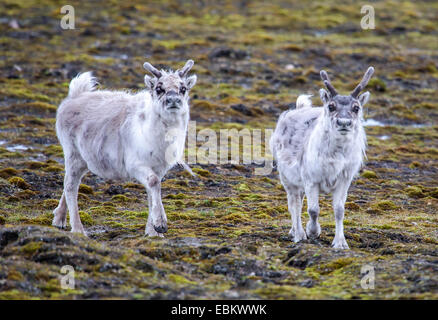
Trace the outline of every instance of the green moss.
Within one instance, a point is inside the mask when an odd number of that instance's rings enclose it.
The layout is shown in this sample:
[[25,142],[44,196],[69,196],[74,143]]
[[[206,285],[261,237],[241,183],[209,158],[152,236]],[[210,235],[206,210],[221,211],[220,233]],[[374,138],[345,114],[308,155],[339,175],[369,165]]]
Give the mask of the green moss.
[[47,102],[51,100],[47,95],[41,94],[36,93],[29,89],[24,87],[17,87],[11,86],[9,87],[0,89],[0,94],[7,97],[14,98],[28,99],[40,101]]
[[384,224],[380,225],[373,225],[374,229],[375,228],[384,230],[393,229],[393,226],[387,224]]
[[410,186],[404,190],[406,194],[413,198],[422,198],[426,196],[423,192],[422,188],[418,186]]
[[251,192],[251,190],[247,184],[245,183],[241,183],[237,185],[233,188],[241,192]]
[[200,168],[192,168],[192,171],[197,174],[204,177],[209,177],[211,174],[208,170]]
[[93,189],[89,186],[84,184],[80,184],[79,188],[79,192],[89,195],[93,194]]
[[185,212],[168,212],[167,214],[170,221],[181,220],[189,220],[193,218],[193,216]]
[[188,280],[188,279],[180,275],[174,274],[170,274],[169,273],[168,278],[171,282],[178,284],[189,285],[196,285],[197,283],[193,281]]
[[58,166],[49,166],[45,168],[45,171],[50,172],[59,172],[63,171],[63,168],[62,168]]
[[374,179],[378,178],[377,174],[373,171],[369,170],[364,170],[361,174],[362,177],[369,179]]
[[55,278],[47,281],[41,286],[41,289],[45,292],[59,292],[61,289],[60,282],[59,278]]
[[391,200],[382,200],[378,202],[373,205],[379,209],[384,210],[394,210],[398,208],[398,206]]
[[79,211],[80,218],[83,224],[87,226],[90,226],[95,224],[95,222],[91,216],[87,213],[83,211]]
[[18,171],[14,168],[9,167],[0,170],[0,177],[3,178],[8,178],[12,176],[16,176],[18,175]]
[[303,47],[297,44],[291,44],[293,43],[289,44],[288,44],[282,47],[283,50],[294,52],[299,52],[303,50]]
[[29,199],[36,195],[37,193],[33,191],[26,189],[27,190],[22,190],[15,193],[14,195],[20,199]]
[[164,197],[167,199],[185,199],[189,197],[187,195],[182,193],[177,193],[179,194],[169,194],[166,196]]
[[55,199],[47,199],[42,202],[42,206],[47,209],[54,209],[58,206],[59,202],[59,200]]
[[36,101],[38,102],[33,102],[17,105],[19,106],[14,106],[14,108],[18,108],[22,111],[25,111],[33,113],[33,112],[41,114],[52,114],[56,113],[57,109],[57,106],[48,103],[42,102]]
[[429,190],[428,195],[434,198],[437,198],[438,200],[438,187],[433,188],[430,192]]
[[0,156],[3,158],[22,158],[23,156],[23,154],[19,152],[9,152],[7,149],[3,148],[0,147]]
[[28,222],[34,224],[50,226],[52,224],[53,214],[51,213],[42,213],[44,214],[39,214],[39,215],[29,220]]
[[372,78],[368,83],[367,87],[370,88],[371,88],[377,91],[384,92],[387,90],[386,84],[382,79],[378,78]]
[[31,187],[24,179],[20,177],[15,176],[8,179],[8,182],[15,186],[16,186],[22,189],[30,189]]
[[110,216],[114,213],[118,211],[117,210],[115,207],[111,206],[103,206],[101,207],[93,207],[89,208],[89,211],[95,216],[101,215],[102,216]]
[[17,289],[13,289],[11,290],[7,290],[0,292],[0,300],[29,300],[31,297],[28,293],[21,291]]
[[221,220],[234,223],[238,223],[245,222],[249,220],[247,216],[245,214],[234,212],[236,213],[231,213],[226,215],[221,218]]
[[415,110],[438,110],[438,105],[437,103],[423,102],[418,104],[417,104],[412,107]]
[[344,257],[332,261],[326,264],[322,264],[317,267],[316,270],[321,274],[326,275],[324,274],[329,274],[335,271],[336,270],[341,269],[353,263],[356,259],[348,257]]
[[23,281],[24,279],[24,278],[23,274],[16,270],[17,269],[13,269],[9,271],[7,276],[8,280],[19,281]]
[[361,207],[357,204],[353,202],[346,202],[345,205],[345,209],[356,211],[358,211],[360,208]]
[[239,194],[239,198],[243,200],[252,201],[262,200],[263,198],[263,196],[259,194],[253,193],[247,194],[249,193],[241,193],[243,194]]
[[111,200],[115,202],[123,203],[127,203],[131,201],[127,196],[119,194],[120,195],[116,195],[112,196]]
[[26,164],[25,165],[30,169],[39,169],[45,167],[46,165],[45,163],[38,161],[29,161],[24,163]]
[[219,207],[220,203],[217,201],[211,199],[207,199],[202,202],[202,206],[209,207]]
[[145,187],[141,184],[130,182],[128,182],[123,185],[124,188],[128,188],[141,189],[143,190],[144,188]]
[[78,192],[78,200],[85,201],[83,202],[88,202],[90,199],[87,195],[80,192]]
[[421,163],[417,161],[413,161],[409,166],[409,168],[413,169],[422,167],[422,164]]
[[259,219],[272,219],[271,216],[263,212],[261,212],[253,216],[256,218]]
[[22,251],[27,255],[32,255],[35,253],[42,247],[43,243],[42,242],[38,242],[32,241],[22,247]]
[[63,151],[61,146],[59,145],[49,145],[51,146],[46,147],[44,151],[45,154],[50,156],[52,155],[60,157],[63,157]]
[[19,202],[20,200],[18,197],[14,196],[10,196],[7,198],[7,202],[13,203],[14,202]]

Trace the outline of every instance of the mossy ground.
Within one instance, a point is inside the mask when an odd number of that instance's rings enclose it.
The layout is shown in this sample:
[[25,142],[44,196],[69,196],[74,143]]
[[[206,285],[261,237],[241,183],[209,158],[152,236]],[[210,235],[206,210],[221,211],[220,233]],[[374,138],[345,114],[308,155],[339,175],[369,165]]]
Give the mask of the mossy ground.
[[[330,298],[392,299],[397,298],[438,298],[438,215],[438,164],[437,31],[438,3],[428,1],[405,2],[375,1],[376,30],[360,30],[360,4],[347,0],[340,6],[331,1],[302,2],[294,1],[200,3],[196,6],[185,1],[161,1],[150,4],[96,1],[90,4],[70,2],[76,9],[76,30],[60,30],[59,1],[5,1],[0,4],[1,18],[17,19],[21,29],[12,29],[6,22],[0,25],[0,299],[29,298],[259,298]],[[55,108],[66,95],[70,79],[79,72],[92,69],[104,87],[142,89],[145,59],[157,65],[179,67],[188,58],[194,59],[198,82],[192,93],[191,118],[197,121],[198,130],[205,128],[273,128],[280,112],[288,108],[300,93],[313,93],[317,105],[317,91],[321,86],[318,70],[328,69],[339,91],[351,90],[369,64],[376,68],[375,80],[370,83],[371,98],[364,115],[389,125],[366,127],[369,145],[366,167],[351,187],[346,207],[345,234],[351,250],[339,251],[329,248],[335,232],[329,196],[321,196],[321,238],[294,245],[287,235],[291,225],[285,196],[276,171],[268,176],[254,176],[252,165],[195,165],[196,179],[174,168],[163,181],[163,200],[169,221],[169,231],[164,239],[145,238],[143,234],[148,213],[144,188],[136,183],[109,182],[89,174],[83,180],[79,197],[81,216],[90,239],[51,228],[52,213],[62,192],[63,176],[63,155],[55,134]],[[59,280],[60,268],[68,263],[76,269],[76,290],[61,290]],[[375,289],[361,288],[361,269],[365,264],[375,267]]]

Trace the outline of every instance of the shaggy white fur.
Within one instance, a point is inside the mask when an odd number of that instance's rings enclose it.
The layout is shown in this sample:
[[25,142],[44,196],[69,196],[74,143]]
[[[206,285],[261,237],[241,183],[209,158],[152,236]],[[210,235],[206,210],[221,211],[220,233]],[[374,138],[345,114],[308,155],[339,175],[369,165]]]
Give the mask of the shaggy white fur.
[[[343,230],[344,206],[350,184],[362,165],[366,147],[366,136],[362,124],[363,118],[362,109],[368,100],[370,94],[366,92],[356,98],[357,94],[365,87],[374,70],[371,66],[368,70],[360,84],[349,96],[339,96],[331,84],[325,71],[321,71],[321,76],[330,93],[324,89],[320,89],[320,96],[325,106],[316,108],[311,107],[310,96],[302,95],[297,98],[297,109],[284,112],[280,117],[271,140],[271,150],[276,159],[281,181],[287,193],[288,205],[292,220],[292,227],[289,233],[295,242],[303,240],[308,236],[314,238],[320,235],[321,229],[318,222],[319,210],[319,193],[333,193],[333,207],[336,224],[336,233],[332,245],[336,248],[348,249]],[[301,213],[304,194],[307,196],[309,220],[305,233],[301,221]]]
[[168,170],[177,163],[181,163],[189,118],[189,92],[196,82],[196,75],[186,77],[194,62],[189,60],[183,68],[174,72],[155,69],[151,64],[145,63],[145,68],[152,73],[154,77],[145,76],[145,84],[149,89],[136,94],[123,91],[95,90],[96,82],[90,71],[79,75],[71,81],[68,95],[58,108],[56,124],[57,135],[63,148],[65,160],[65,170],[64,191],[58,206],[54,211],[53,225],[62,228],[66,227],[68,209],[70,216],[71,231],[85,234],[78,212],[77,201],[78,188],[83,175],[88,171],[106,179],[125,180],[136,179],[144,185],[148,194],[149,214],[145,234],[152,236],[162,236],[167,230],[167,219],[161,199],[161,180]]

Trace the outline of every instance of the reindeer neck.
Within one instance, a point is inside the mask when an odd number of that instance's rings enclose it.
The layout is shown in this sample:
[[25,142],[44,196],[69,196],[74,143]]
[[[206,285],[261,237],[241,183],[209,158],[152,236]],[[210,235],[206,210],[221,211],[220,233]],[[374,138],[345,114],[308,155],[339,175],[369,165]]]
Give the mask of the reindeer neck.
[[170,130],[178,129],[185,130],[187,127],[188,121],[189,119],[188,114],[184,114],[176,116],[176,117],[171,119],[167,119],[163,117],[158,113],[154,112],[152,112],[152,116],[150,118],[150,124],[149,122],[150,127],[155,129],[157,133],[158,132],[167,132]]
[[311,136],[313,143],[318,150],[321,155],[332,155],[340,153],[345,153],[351,150],[356,147],[357,142],[358,132],[344,136],[337,134],[334,128],[331,128],[329,123],[322,121],[321,126],[314,127],[317,132]]

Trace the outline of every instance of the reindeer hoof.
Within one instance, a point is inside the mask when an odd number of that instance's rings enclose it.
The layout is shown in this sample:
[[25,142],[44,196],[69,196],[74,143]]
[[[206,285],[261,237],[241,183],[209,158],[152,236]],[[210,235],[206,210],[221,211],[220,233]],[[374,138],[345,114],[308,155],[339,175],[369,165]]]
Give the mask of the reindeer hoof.
[[289,234],[294,242],[297,243],[303,240],[305,240],[307,239],[305,231],[301,228],[296,228],[298,229],[291,228]]
[[349,248],[349,247],[344,237],[340,238],[335,238],[332,243],[332,247],[335,249],[339,249],[348,250]]
[[66,229],[66,227],[67,223],[66,223],[65,219],[62,218],[60,219],[55,216],[52,222],[52,226],[57,227],[59,229]]
[[307,236],[311,239],[315,239],[319,237],[321,233],[321,228],[318,222],[314,223],[310,220],[309,220],[306,226],[306,232]]
[[74,227],[74,225],[71,230],[72,233],[76,233],[81,234],[87,237],[87,235],[83,227],[84,226],[78,226]]
[[167,225],[161,226],[155,226],[154,224],[154,230],[158,233],[166,233],[168,229]]

